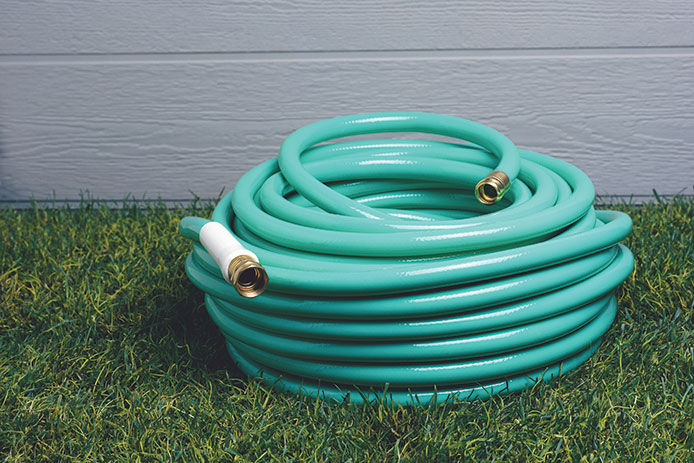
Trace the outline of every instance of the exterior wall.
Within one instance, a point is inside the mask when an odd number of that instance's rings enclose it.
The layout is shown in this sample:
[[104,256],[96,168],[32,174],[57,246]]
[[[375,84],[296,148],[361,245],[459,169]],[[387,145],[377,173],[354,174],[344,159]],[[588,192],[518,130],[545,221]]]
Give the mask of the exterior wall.
[[140,198],[188,199],[192,192],[203,198],[216,197],[223,186],[228,189],[250,167],[276,154],[284,137],[298,127],[315,120],[357,112],[407,110],[442,112],[480,121],[502,131],[520,146],[566,159],[588,172],[600,194],[650,195],[654,187],[662,194],[694,193],[694,4],[689,1],[530,2],[390,2],[386,8],[366,1],[346,0],[339,3],[308,1],[211,1],[69,0],[49,2],[2,0],[0,4],[0,200],[76,198],[82,189],[101,199]]

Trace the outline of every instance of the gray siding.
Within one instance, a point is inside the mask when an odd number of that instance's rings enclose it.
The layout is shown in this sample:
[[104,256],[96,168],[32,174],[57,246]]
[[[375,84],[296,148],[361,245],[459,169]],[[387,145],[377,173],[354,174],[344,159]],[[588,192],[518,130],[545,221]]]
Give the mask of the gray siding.
[[327,2],[198,2],[82,1],[40,2],[9,0],[0,2],[0,199],[75,198],[84,189],[101,198],[143,197],[188,198],[191,190],[201,197],[215,197],[223,186],[229,188],[250,167],[276,154],[282,139],[295,128],[315,120],[349,113],[385,110],[423,110],[457,115],[490,124],[522,146],[566,159],[587,171],[602,194],[649,194],[654,187],[661,193],[694,192],[694,7],[691,2],[523,2],[511,5],[504,2],[430,2],[418,6],[411,2],[393,2],[389,8],[370,6],[371,2],[345,1],[330,6]]

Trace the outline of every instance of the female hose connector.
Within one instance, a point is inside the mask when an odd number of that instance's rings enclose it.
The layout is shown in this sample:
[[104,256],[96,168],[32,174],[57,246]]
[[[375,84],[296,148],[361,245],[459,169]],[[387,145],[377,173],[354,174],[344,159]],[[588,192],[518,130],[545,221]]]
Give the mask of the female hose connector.
[[503,171],[495,170],[489,174],[476,185],[475,190],[475,196],[480,202],[486,205],[490,205],[499,201],[510,187],[510,179]]

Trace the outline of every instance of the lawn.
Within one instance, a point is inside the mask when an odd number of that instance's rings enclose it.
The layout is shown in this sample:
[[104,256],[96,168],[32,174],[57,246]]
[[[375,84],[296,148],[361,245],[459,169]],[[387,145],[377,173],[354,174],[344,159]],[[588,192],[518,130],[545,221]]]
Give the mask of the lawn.
[[412,408],[326,403],[275,392],[258,380],[247,380],[228,358],[222,339],[204,309],[202,293],[186,280],[183,263],[191,243],[177,235],[177,223],[184,215],[208,215],[211,207],[197,203],[184,208],[124,204],[123,209],[110,209],[93,201],[56,209],[38,208],[0,210],[0,461],[333,461],[337,462],[458,461],[694,461],[694,350],[692,343],[694,297],[694,199],[682,198],[639,206],[627,205],[610,206],[630,213],[635,229],[625,244],[636,254],[636,271],[619,290],[619,315],[596,354],[581,367],[558,379],[522,392],[485,401],[456,402]]

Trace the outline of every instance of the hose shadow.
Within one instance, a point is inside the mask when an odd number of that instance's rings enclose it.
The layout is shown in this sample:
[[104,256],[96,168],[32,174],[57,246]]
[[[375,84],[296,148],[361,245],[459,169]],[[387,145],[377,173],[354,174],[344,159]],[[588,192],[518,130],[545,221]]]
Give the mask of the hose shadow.
[[161,294],[164,312],[158,322],[161,326],[162,331],[171,336],[176,347],[176,361],[184,364],[206,376],[218,374],[224,372],[234,379],[247,378],[236,365],[227,352],[225,339],[208,314],[204,304],[204,294],[184,277],[181,281],[181,286],[172,294]]

